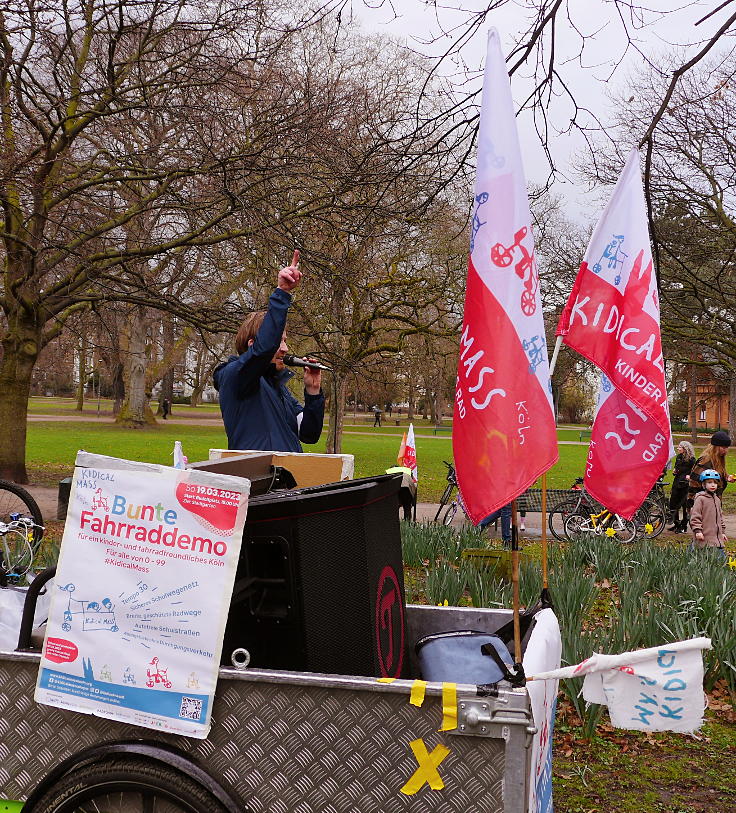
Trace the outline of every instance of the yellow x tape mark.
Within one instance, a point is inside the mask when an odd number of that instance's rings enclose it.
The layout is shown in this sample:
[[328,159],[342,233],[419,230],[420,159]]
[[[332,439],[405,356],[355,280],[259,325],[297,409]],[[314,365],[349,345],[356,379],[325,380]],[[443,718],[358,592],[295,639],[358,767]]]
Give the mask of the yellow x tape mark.
[[426,783],[434,790],[440,790],[444,788],[444,783],[437,769],[443,760],[449,755],[450,751],[446,746],[439,744],[429,754],[422,738],[409,742],[418,764],[416,771],[401,789],[401,793],[408,795],[415,795]]

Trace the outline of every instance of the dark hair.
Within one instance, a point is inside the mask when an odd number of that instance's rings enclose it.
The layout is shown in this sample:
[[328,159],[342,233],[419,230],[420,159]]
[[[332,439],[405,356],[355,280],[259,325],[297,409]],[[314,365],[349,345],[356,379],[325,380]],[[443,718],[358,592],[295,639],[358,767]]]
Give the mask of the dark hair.
[[727,448],[731,446],[731,439],[727,432],[722,430],[717,430],[712,436],[710,442],[711,446],[718,446]]
[[236,352],[239,356],[246,351],[250,340],[254,340],[262,324],[266,314],[266,310],[254,312],[248,315],[241,324],[235,339],[235,346]]

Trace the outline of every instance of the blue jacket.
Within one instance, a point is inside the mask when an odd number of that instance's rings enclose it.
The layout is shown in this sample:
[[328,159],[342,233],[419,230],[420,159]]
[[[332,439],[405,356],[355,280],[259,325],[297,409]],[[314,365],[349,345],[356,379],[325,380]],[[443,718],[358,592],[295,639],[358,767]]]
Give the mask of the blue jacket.
[[289,370],[277,371],[271,360],[280,346],[292,297],[289,293],[277,288],[270,297],[268,311],[252,345],[240,356],[232,356],[214,371],[214,384],[219,393],[220,407],[227,435],[229,449],[247,449],[298,452],[302,451],[300,440],[306,443],[316,443],[320,437],[324,415],[324,394],[312,395],[305,392],[305,404],[303,408],[284,384],[294,375]]

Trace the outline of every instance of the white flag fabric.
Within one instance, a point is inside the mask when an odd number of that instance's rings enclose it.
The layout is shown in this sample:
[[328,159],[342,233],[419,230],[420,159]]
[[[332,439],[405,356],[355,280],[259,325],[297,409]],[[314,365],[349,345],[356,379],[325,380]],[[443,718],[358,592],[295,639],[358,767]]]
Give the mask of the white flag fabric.
[[465,305],[456,384],[453,426],[453,450],[459,487],[467,512],[475,524],[520,495],[557,461],[558,455],[544,323],[528,199],[509,79],[497,30],[489,30],[478,141],[477,166]]
[[671,731],[689,733],[702,727],[705,704],[702,650],[712,648],[709,638],[696,638],[671,644],[613,655],[597,653],[579,664],[530,676],[529,680],[556,680],[584,676],[583,697],[588,702],[608,705],[612,726],[622,728],[649,731]]
[[188,462],[188,458],[184,455],[181,442],[177,440],[175,443],[173,454],[173,467],[177,469],[185,469]]
[[[527,684],[536,731],[533,738],[530,765],[529,799],[528,810],[532,813],[553,813],[552,782],[552,746],[558,687],[557,680],[534,681]],[[562,647],[558,620],[552,608],[544,608],[535,615],[531,636],[523,657],[524,672],[531,674],[552,667],[559,667]]]

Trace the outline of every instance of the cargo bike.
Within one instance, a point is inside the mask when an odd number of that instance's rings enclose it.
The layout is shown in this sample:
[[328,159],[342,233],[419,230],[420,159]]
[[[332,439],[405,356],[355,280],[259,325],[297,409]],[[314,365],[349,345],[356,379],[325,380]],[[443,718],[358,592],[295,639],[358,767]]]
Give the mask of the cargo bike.
[[[309,592],[328,589],[314,573],[306,573],[291,599],[298,620],[273,612],[274,596],[305,564],[320,518],[329,522],[321,544],[342,527],[373,524],[381,538],[398,534],[397,492],[401,477],[385,476],[340,485],[338,495],[310,488],[284,493],[296,497],[301,515],[283,529],[284,492],[253,498],[243,536],[243,549],[257,552],[243,557],[244,578],[236,580],[208,738],[192,739],[37,703],[33,700],[44,630],[34,626],[36,596],[53,587],[53,569],[37,577],[28,590],[16,651],[0,651],[0,798],[0,811],[23,809],[24,813],[323,813],[521,813],[529,810],[530,785],[538,781],[531,761],[535,727],[528,689],[501,680],[490,684],[421,682],[422,667],[414,643],[454,631],[494,633],[510,641],[511,611],[404,605],[403,579],[391,583],[398,593],[387,603],[391,591],[373,582],[352,608],[348,598],[343,619],[335,607],[323,617],[309,618]],[[376,639],[369,654],[344,632],[362,627],[361,613],[375,622]],[[535,620],[531,612],[525,622],[524,647],[534,647]],[[380,633],[387,605],[401,624]],[[332,641],[323,627],[332,616],[343,634]],[[296,552],[272,556],[289,533]],[[330,574],[346,563],[326,557],[321,568]],[[273,651],[275,668],[261,668],[262,652]],[[274,577],[274,560],[287,574],[287,579]],[[280,638],[281,654],[268,642]],[[362,556],[371,559],[369,539]],[[366,505],[370,505],[371,522],[365,521]]]

